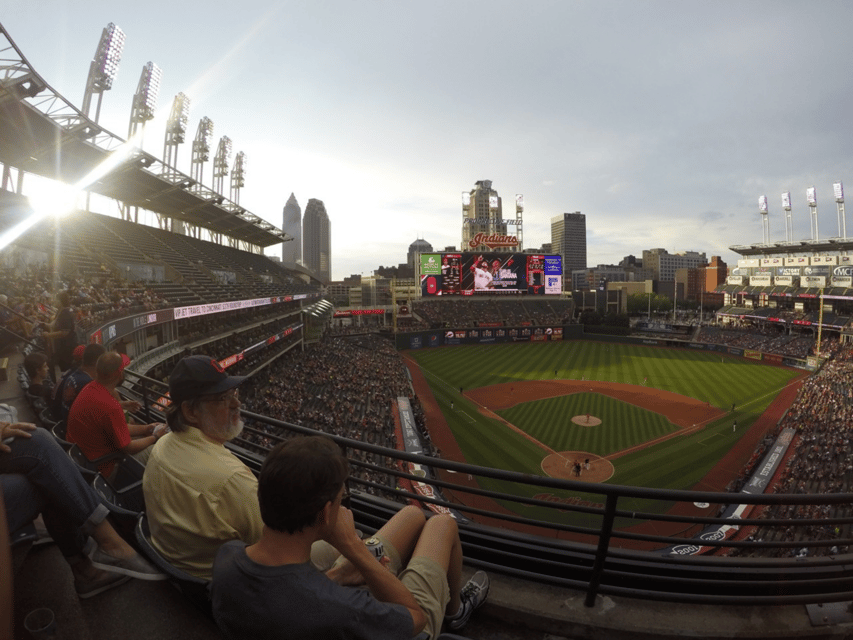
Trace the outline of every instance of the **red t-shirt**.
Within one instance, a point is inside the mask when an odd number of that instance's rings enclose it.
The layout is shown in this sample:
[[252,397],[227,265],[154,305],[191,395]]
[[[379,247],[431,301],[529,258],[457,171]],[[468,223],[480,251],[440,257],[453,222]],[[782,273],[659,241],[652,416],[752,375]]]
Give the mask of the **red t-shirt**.
[[[88,384],[79,392],[72,405],[68,416],[67,437],[69,442],[76,443],[87,458],[91,460],[120,450],[132,441],[122,408],[119,403],[102,384],[95,380]],[[100,471],[106,478],[113,471],[114,460],[99,466]]]

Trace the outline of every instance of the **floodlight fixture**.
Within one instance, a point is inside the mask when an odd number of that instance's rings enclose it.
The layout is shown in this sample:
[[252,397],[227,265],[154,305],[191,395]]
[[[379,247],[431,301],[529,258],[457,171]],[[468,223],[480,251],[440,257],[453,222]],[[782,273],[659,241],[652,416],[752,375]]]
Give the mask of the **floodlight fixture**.
[[245,170],[246,158],[245,153],[241,151],[236,155],[234,165],[231,172],[230,189],[230,199],[235,203],[239,204],[240,196],[240,191],[245,183]]
[[846,239],[847,235],[846,230],[846,217],[844,205],[844,198],[843,185],[841,181],[833,183],[833,189],[836,203],[839,228],[839,237]]
[[206,116],[200,120],[197,130],[196,136],[193,142],[193,154],[191,162],[192,174],[193,179],[199,184],[203,183],[202,175],[204,163],[209,160],[210,148],[210,142],[212,138],[214,126],[211,119]]
[[188,123],[190,100],[182,91],[175,96],[169,118],[167,122],[164,141],[164,172],[170,174],[177,165],[178,145],[184,142]]
[[157,65],[150,61],[143,67],[133,100],[129,131],[129,138],[135,134],[139,126],[154,118],[155,114],[157,98],[159,93],[162,72]]
[[807,188],[807,197],[808,203],[810,207],[817,207],[816,194],[816,189],[813,185],[812,187]]
[[102,94],[111,88],[118,70],[125,41],[125,34],[115,23],[109,23],[102,33],[100,41],[93,60],[90,64],[90,68],[83,100],[83,112],[88,118],[91,105],[92,96],[98,93],[99,99],[94,121],[97,122],[99,117]]
[[759,212],[762,214],[768,214],[768,203],[766,195],[759,196]]
[[191,100],[183,92],[179,92],[174,98],[171,112],[167,124],[167,136],[172,136],[167,140],[171,143],[184,143],[189,116],[189,111]]
[[244,187],[245,182],[245,171],[246,157],[243,151],[237,153],[231,175],[231,189]]
[[203,156],[199,159],[206,161],[209,159],[210,147],[210,143],[213,135],[214,125],[212,120],[205,116],[200,120],[194,144],[194,152],[198,151]]
[[819,240],[819,233],[817,213],[817,209],[816,188],[814,186],[807,188],[806,192],[808,204],[810,211],[811,224],[812,240]]
[[117,73],[125,41],[125,35],[121,28],[110,22],[107,27],[103,30],[101,40],[96,54],[95,61],[98,74],[97,81],[99,88],[106,90],[110,89]]
[[214,159],[214,178],[221,178],[228,174],[228,165],[231,157],[232,149],[232,142],[230,138],[226,136],[221,136]]

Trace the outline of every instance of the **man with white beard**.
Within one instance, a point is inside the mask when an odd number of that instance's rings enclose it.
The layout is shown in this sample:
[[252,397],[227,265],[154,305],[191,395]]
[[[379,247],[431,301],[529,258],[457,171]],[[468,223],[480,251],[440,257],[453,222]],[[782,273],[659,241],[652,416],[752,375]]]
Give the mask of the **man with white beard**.
[[[228,375],[218,362],[210,357],[197,355],[184,358],[176,365],[169,378],[170,407],[167,418],[171,433],[164,435],[153,449],[145,470],[143,486],[152,542],[157,550],[176,567],[192,575],[205,579],[211,578],[213,560],[221,544],[232,539],[252,544],[260,538],[263,525],[257,499],[257,480],[252,471],[223,445],[242,433],[243,423],[240,414],[239,385],[247,378]],[[318,546],[315,563],[322,571],[328,569],[338,554],[333,548],[326,544]]]

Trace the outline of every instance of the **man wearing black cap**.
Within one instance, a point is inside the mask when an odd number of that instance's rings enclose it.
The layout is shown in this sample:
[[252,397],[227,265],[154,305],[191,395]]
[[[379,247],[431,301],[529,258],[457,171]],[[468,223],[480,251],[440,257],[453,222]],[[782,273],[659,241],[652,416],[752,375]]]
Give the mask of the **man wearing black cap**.
[[[228,375],[219,363],[210,357],[197,355],[184,358],[176,365],[169,379],[170,408],[167,418],[171,431],[154,447],[146,466],[143,483],[147,511],[153,544],[174,566],[198,577],[210,579],[213,560],[221,544],[230,540],[241,540],[251,544],[260,538],[263,525],[257,499],[257,480],[250,470],[223,445],[237,437],[243,429],[238,386],[246,377]],[[318,552],[317,567],[328,569],[338,553],[328,545]]]

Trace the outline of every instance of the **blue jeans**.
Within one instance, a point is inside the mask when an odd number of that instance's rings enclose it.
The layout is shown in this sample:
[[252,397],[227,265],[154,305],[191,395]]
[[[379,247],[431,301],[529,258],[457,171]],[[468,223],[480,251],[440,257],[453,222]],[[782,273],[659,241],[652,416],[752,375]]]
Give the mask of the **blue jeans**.
[[41,427],[30,433],[32,438],[15,438],[11,445],[11,453],[0,452],[0,489],[2,489],[10,533],[31,522],[40,512],[51,536],[66,557],[71,557],[80,553],[91,530],[110,513],[92,487],[88,485],[74,463],[49,432]]

